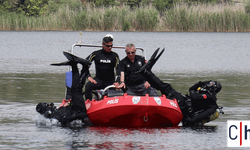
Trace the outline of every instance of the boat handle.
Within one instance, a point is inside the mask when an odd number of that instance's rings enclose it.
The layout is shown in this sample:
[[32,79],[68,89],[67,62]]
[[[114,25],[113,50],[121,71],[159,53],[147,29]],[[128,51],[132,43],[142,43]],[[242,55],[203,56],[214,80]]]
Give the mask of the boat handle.
[[110,85],[106,87],[103,91],[103,93],[105,93],[107,89],[108,90],[110,88],[115,88],[115,85]]

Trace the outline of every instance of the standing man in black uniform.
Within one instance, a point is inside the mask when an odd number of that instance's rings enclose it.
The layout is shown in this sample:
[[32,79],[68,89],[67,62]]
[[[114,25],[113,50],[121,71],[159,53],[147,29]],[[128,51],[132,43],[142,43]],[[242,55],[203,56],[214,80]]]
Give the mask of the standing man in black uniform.
[[[113,84],[117,87],[119,86],[120,76],[119,58],[118,54],[112,51],[113,41],[113,37],[110,33],[103,38],[102,45],[103,46],[101,50],[94,51],[94,52],[89,55],[86,59],[90,61],[90,62],[94,61],[95,63],[96,75],[93,79],[89,73],[88,78],[89,82],[86,84],[85,89],[85,95],[86,99],[88,99],[92,100],[92,90],[101,89]],[[117,71],[115,73],[114,69],[115,70]]]
[[158,96],[158,94],[151,86],[141,74],[138,74],[134,75],[134,73],[140,69],[146,62],[145,58],[136,54],[136,49],[134,44],[128,44],[126,45],[126,49],[125,51],[127,55],[121,62],[120,64],[121,66],[121,80],[119,88],[127,88],[126,92],[128,95],[132,95],[145,96],[143,95],[148,94],[151,96]]

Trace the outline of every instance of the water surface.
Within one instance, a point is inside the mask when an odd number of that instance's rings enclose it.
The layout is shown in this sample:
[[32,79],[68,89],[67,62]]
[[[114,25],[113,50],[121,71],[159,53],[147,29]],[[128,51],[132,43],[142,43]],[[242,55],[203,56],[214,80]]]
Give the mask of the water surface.
[[[210,80],[216,80],[221,82],[223,87],[221,92],[218,95],[218,104],[224,107],[225,114],[218,119],[201,128],[186,128],[180,127],[149,129],[147,128],[137,129],[133,129],[109,127],[84,127],[77,125],[73,125],[69,127],[62,127],[57,124],[56,120],[51,121],[45,119],[35,111],[36,104],[40,102],[53,102],[58,106],[65,96],[64,79],[68,67],[53,67],[48,64],[66,60],[62,52],[70,49],[72,44],[79,42],[79,32],[0,32],[0,88],[0,109],[1,113],[0,120],[0,149],[227,149],[227,120],[249,120],[250,108],[249,110],[250,84],[250,66],[249,59],[250,55],[249,46],[250,35],[247,33],[192,33],[158,32],[111,32],[114,36],[114,46],[124,46],[128,43],[133,43],[139,47],[143,47],[146,51],[146,57],[149,58],[154,51],[158,47],[167,49],[152,70],[164,81],[169,83],[178,91],[185,94],[190,86],[199,81]],[[100,45],[102,37],[110,32],[83,32],[82,42],[85,44],[96,44]],[[85,57],[93,50],[91,48],[86,50],[76,50],[75,54]],[[123,51],[117,51],[121,58],[125,57],[125,52]],[[92,66],[90,71],[95,72]]]

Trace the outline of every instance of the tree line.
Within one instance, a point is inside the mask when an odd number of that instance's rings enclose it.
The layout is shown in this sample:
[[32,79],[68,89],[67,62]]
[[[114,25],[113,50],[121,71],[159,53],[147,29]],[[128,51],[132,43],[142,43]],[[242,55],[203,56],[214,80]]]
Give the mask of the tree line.
[[146,31],[179,31],[202,32],[250,32],[250,0],[245,1],[240,5],[233,2],[224,2],[224,0],[0,0],[0,31],[55,31],[53,30],[62,31]]
[[73,8],[75,9],[79,9],[79,7],[83,7],[87,5],[87,4],[97,8],[100,7],[120,6],[125,5],[129,6],[132,10],[139,7],[144,6],[151,5],[155,7],[159,12],[162,12],[173,7],[175,3],[181,2],[179,1],[186,2],[191,4],[204,3],[219,3],[223,1],[230,1],[228,0],[0,0],[0,14],[4,13],[13,12],[17,13],[24,14],[27,16],[39,16],[49,14],[59,10],[57,9],[63,5],[69,5]]

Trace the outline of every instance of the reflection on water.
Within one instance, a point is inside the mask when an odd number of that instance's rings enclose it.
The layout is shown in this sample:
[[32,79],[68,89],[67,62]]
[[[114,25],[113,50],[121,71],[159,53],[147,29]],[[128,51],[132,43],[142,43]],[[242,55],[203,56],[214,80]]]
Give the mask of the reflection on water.
[[58,102],[62,100],[63,99],[65,87],[64,86],[65,75],[63,74],[1,74],[0,76],[0,80],[1,84],[0,85],[2,90],[0,92],[0,103],[16,102],[27,103],[36,103],[39,101],[54,102],[54,101]]
[[[226,149],[227,143],[227,133],[226,128],[227,124],[227,120],[250,120],[250,110],[249,106],[250,88],[250,67],[249,63],[250,57],[249,44],[250,34],[246,33],[178,33],[154,32],[112,32],[115,38],[114,45],[123,46],[132,41],[135,45],[143,47],[147,50],[147,59],[157,47],[166,48],[166,50],[154,67],[153,70],[163,81],[171,84],[175,89],[185,95],[190,87],[198,81],[211,80],[216,80],[222,82],[222,89],[218,96],[218,105],[224,107],[225,114],[220,116],[217,120],[209,123],[204,127],[194,128],[184,128],[180,126],[171,128],[135,129],[107,127],[85,127],[78,124],[65,127],[61,127],[55,120],[46,119],[39,115],[35,110],[35,106],[40,102],[54,102],[58,107],[65,95],[65,76],[64,72],[68,70],[68,67],[52,67],[48,65],[52,63],[66,61],[61,51],[69,49],[72,44],[79,41],[78,32],[0,32],[0,49],[1,53],[0,58],[0,145],[0,149],[200,149]],[[84,43],[89,44],[101,44],[101,39],[108,32],[83,32]],[[82,52],[78,51],[77,54],[85,57],[89,52]],[[124,56],[124,50],[118,54]]]
[[[60,103],[65,95],[65,74],[55,74],[46,73],[42,74],[0,74],[0,86],[2,90],[0,92],[0,103],[7,104],[8,102],[12,102],[31,103],[36,104],[41,101],[47,102],[51,102]],[[194,84],[200,81],[211,80],[215,79],[221,82],[223,87],[220,93],[218,94],[219,104],[229,107],[238,106],[249,104],[248,102],[250,95],[249,90],[250,92],[250,84],[249,75],[235,75],[227,76],[221,75],[217,76],[215,75],[210,77],[204,76],[198,76],[176,75],[169,75],[155,74],[165,82],[171,83],[172,87],[183,94],[187,93],[189,88]]]

